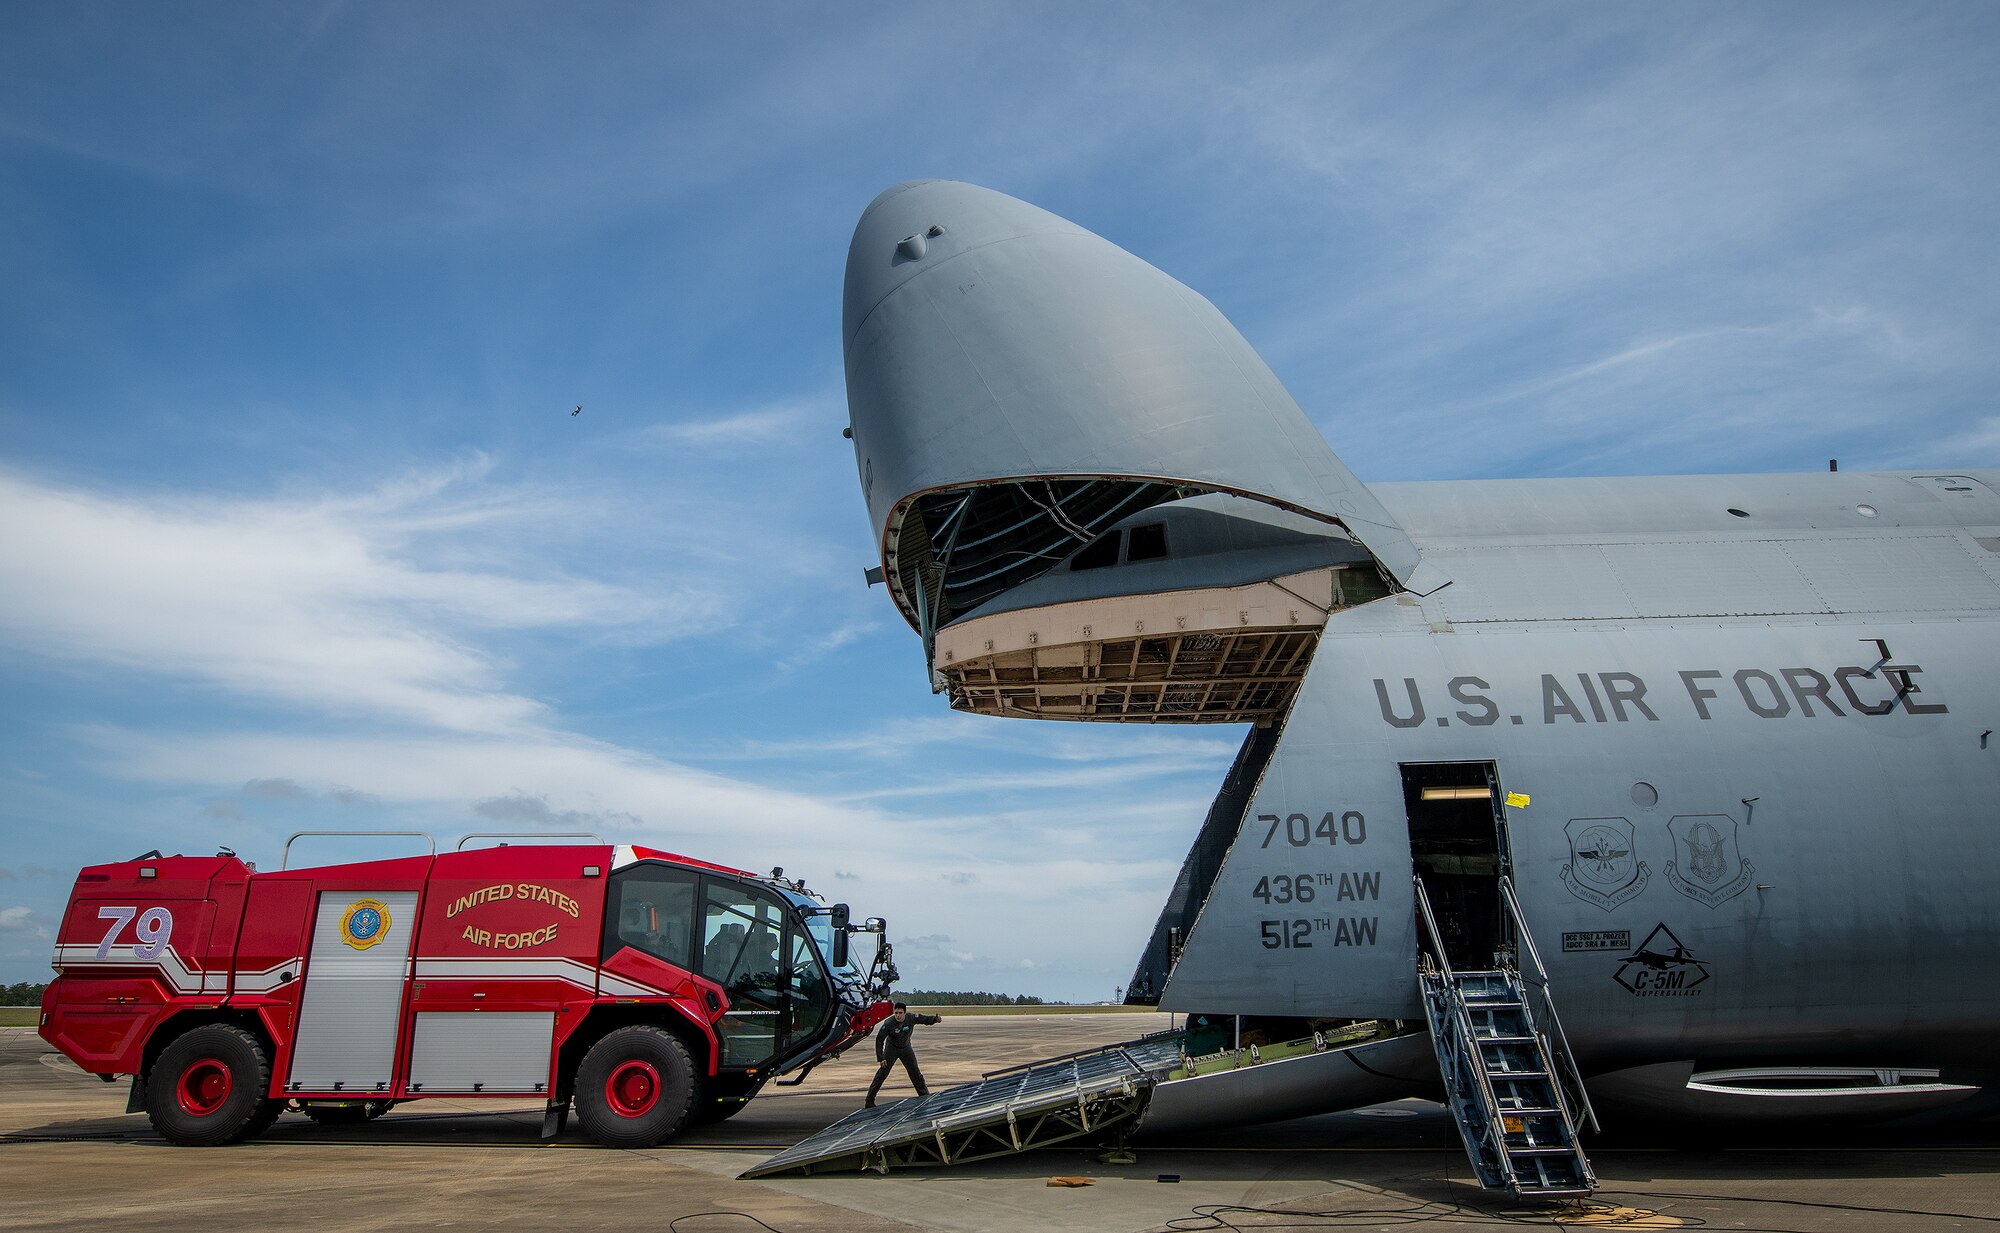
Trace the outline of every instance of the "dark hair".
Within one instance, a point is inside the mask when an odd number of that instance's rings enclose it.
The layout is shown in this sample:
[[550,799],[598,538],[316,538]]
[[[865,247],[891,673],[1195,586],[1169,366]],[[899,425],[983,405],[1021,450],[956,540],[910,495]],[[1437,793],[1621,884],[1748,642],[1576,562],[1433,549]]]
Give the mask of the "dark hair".
[[894,1003],[894,1010],[908,1010],[908,1004],[905,1002],[899,1001]]

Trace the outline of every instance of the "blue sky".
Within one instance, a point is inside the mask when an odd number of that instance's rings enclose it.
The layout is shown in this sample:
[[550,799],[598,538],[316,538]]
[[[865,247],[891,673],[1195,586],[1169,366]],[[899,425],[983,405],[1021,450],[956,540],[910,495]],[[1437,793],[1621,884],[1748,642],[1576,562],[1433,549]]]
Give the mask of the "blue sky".
[[294,829],[586,830],[754,867],[784,866],[893,926],[909,984],[1097,999],[1125,979],[1241,732],[967,719],[927,693],[917,639],[860,577],[874,550],[845,441],[838,302],[848,234],[874,194],[908,177],[964,178],[1033,201],[1109,237],[1204,293],[1236,322],[1363,479],[1886,468],[1998,465],[2000,9],[1989,4],[1363,5],[136,5],[0,8],[0,982],[45,977],[53,922],[81,863],[224,844],[268,865]]

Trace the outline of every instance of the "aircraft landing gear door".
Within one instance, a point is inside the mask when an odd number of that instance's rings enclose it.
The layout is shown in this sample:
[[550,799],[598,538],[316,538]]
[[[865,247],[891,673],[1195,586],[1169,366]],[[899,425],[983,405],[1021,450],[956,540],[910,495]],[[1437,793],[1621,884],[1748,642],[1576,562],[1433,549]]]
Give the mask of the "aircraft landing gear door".
[[1401,768],[1414,872],[1421,879],[1435,915],[1449,966],[1461,970],[1486,970],[1502,966],[1495,954],[1513,949],[1498,879],[1509,870],[1498,774],[1493,763],[1457,763],[1403,764]]
[[307,1092],[385,1092],[392,1087],[406,974],[416,928],[417,891],[338,891],[321,891],[314,921],[297,1034],[285,1090]]

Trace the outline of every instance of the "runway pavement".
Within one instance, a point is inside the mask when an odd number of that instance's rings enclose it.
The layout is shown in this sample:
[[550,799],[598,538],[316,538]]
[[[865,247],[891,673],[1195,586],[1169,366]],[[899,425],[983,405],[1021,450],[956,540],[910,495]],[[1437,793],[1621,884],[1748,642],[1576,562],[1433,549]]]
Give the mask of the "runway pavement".
[[[1326,1213],[1314,1216],[1219,1212],[1235,1228],[1502,1227],[1592,1222],[1631,1228],[1699,1227],[1800,1232],[2000,1227],[2000,1124],[1992,1120],[1914,1136],[1877,1133],[1800,1144],[1775,1135],[1727,1149],[1659,1145],[1632,1134],[1591,1150],[1604,1190],[1581,1212],[1526,1211],[1476,1189],[1448,1118],[1437,1106],[1414,1101],[1141,1147],[1136,1165],[1105,1166],[1078,1149],[899,1175],[736,1181],[737,1172],[857,1107],[874,1065],[866,1046],[818,1070],[801,1089],[770,1089],[735,1118],[660,1149],[624,1153],[590,1146],[574,1130],[553,1146],[539,1142],[540,1106],[445,1100],[412,1103],[365,1127],[328,1129],[289,1114],[261,1141],[225,1149],[175,1149],[157,1140],[142,1116],[122,1114],[127,1089],[83,1075],[26,1029],[0,1029],[0,1229],[337,1230],[489,1228],[657,1230],[682,1233],[820,1233],[928,1229],[959,1233],[1029,1230],[1112,1232],[1226,1227],[1195,1213],[1207,1205]],[[953,1017],[917,1037],[932,1086],[975,1078],[984,1071],[1138,1035],[1165,1025],[1165,1015]],[[1091,1178],[1084,1188],[1050,1188],[1056,1175]],[[897,1070],[884,1098],[908,1092]]]

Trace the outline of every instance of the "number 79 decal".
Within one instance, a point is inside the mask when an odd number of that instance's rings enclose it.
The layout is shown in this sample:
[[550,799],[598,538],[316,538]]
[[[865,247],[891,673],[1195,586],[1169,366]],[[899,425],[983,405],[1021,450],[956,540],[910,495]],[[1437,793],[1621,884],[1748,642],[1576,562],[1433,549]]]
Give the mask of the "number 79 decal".
[[101,920],[109,920],[113,923],[97,947],[95,957],[100,960],[108,958],[118,936],[125,926],[137,917],[137,923],[133,931],[136,940],[133,952],[135,959],[153,960],[166,950],[172,933],[173,921],[171,913],[163,907],[152,907],[140,913],[135,906],[114,905],[99,908],[97,916]]

